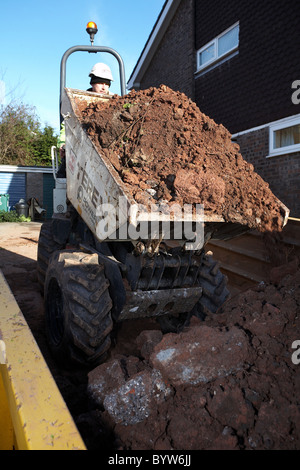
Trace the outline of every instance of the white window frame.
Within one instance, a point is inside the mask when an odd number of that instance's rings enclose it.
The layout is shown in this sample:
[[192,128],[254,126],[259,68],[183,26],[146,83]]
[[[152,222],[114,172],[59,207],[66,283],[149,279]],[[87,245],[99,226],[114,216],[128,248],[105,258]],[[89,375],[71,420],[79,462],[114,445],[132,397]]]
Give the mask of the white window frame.
[[274,135],[276,131],[280,130],[300,124],[300,115],[297,116],[286,118],[269,125],[269,153],[268,157],[273,157],[275,156],[288,154],[298,152],[300,151],[300,144],[296,144],[278,148],[274,148]]
[[[220,55],[218,49],[219,39],[230,31],[237,27],[239,27],[239,21],[224,31],[222,33],[206,44],[200,49],[197,52],[197,72],[201,71],[213,64],[224,58],[228,55],[238,50],[239,46],[239,37],[238,40],[238,44],[229,50],[224,53]],[[214,57],[203,65],[200,64],[200,57],[202,52],[206,49],[213,45],[214,47]]]

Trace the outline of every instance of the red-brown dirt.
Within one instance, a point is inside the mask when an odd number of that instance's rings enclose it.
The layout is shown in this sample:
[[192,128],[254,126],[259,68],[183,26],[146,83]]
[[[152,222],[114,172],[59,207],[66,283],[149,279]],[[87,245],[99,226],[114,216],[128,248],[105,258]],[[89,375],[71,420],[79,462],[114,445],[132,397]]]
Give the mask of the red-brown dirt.
[[132,91],[124,97],[114,96],[107,102],[90,103],[87,107],[84,101],[79,104],[79,117],[86,131],[98,149],[114,166],[137,203],[148,205],[163,201],[180,204],[203,204],[206,215],[218,214],[228,222],[237,222],[262,231],[282,229],[282,209],[269,187],[254,170],[253,166],[245,161],[239,151],[239,146],[231,141],[231,135],[222,125],[218,125],[211,119],[200,111],[197,105],[180,92],[176,92],[162,84],[159,88],[151,88],[141,91]]
[[[300,411],[299,407],[300,365],[300,340],[296,349],[292,344],[300,339],[300,270],[293,275],[288,275],[276,285],[262,283],[254,289],[245,292],[228,301],[220,313],[209,318],[204,323],[195,318],[188,329],[179,334],[167,334],[161,337],[157,330],[142,332],[131,345],[131,355],[114,354],[112,359],[89,374],[89,389],[93,398],[102,404],[102,417],[112,428],[119,447],[123,449],[178,450],[233,449],[300,449]],[[122,352],[122,345],[118,344],[118,352]],[[128,349],[131,344],[125,340]],[[101,384],[101,394],[97,388]]]
[[[39,228],[34,224],[14,225],[10,233],[1,231],[1,251],[0,266],[38,343],[85,442],[89,449],[112,452],[117,450],[160,449],[188,450],[215,449],[300,449],[300,347],[293,348],[293,343],[300,340],[300,273],[297,260],[273,271],[272,283],[263,282],[226,302],[222,311],[203,322],[194,319],[189,329],[177,335],[171,334],[162,335],[156,322],[152,320],[123,323],[117,334],[117,341],[107,362],[93,371],[62,369],[51,357],[45,339],[43,311],[43,300],[39,292],[36,270],[36,256]],[[103,405],[91,400],[91,384],[103,385]],[[127,398],[127,407],[121,407]],[[176,361],[167,361],[173,357]]]

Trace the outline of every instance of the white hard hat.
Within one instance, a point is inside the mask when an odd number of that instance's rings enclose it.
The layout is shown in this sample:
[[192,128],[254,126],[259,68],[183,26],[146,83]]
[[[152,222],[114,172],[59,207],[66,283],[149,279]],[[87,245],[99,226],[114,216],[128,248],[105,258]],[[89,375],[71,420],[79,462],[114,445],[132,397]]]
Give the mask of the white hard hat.
[[108,80],[113,81],[113,78],[110,67],[107,65],[103,63],[96,63],[92,68],[90,73],[89,75],[90,77],[93,76],[100,78],[102,78]]

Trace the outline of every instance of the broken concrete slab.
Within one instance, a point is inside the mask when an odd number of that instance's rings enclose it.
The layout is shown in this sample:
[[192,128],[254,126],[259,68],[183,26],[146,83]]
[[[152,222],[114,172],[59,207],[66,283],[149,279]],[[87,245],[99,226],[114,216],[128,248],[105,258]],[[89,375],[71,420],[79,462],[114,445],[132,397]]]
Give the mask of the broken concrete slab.
[[139,368],[137,364],[133,367],[131,358],[119,357],[99,366],[88,374],[88,394],[96,404],[104,408],[115,422],[125,425],[135,424],[144,420],[150,415],[152,409],[157,407],[157,404],[165,400],[166,397],[170,395],[172,390],[164,380],[158,370],[143,370],[130,376],[130,371],[134,372]]
[[178,334],[166,334],[163,339],[155,348],[153,353],[150,358],[150,362],[152,366],[160,371],[165,378],[175,385],[195,385],[201,383],[207,383],[219,377],[224,377],[232,373],[243,369],[246,361],[249,360],[249,343],[246,335],[241,329],[234,327],[227,331],[226,329],[218,330],[205,326],[198,326],[188,331]]

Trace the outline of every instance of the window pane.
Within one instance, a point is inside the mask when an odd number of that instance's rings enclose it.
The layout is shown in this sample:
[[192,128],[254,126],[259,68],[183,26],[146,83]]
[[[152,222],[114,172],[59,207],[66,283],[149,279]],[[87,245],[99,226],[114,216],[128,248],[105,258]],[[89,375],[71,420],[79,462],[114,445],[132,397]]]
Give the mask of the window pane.
[[279,130],[274,132],[274,148],[278,148],[299,144],[300,142],[300,124],[298,124],[298,125]]
[[221,56],[235,47],[238,46],[239,38],[239,26],[237,25],[236,27],[229,31],[219,38],[218,43],[218,56]]
[[201,66],[205,64],[211,60],[215,57],[215,48],[214,44],[212,44],[205,49],[199,54],[199,65]]

